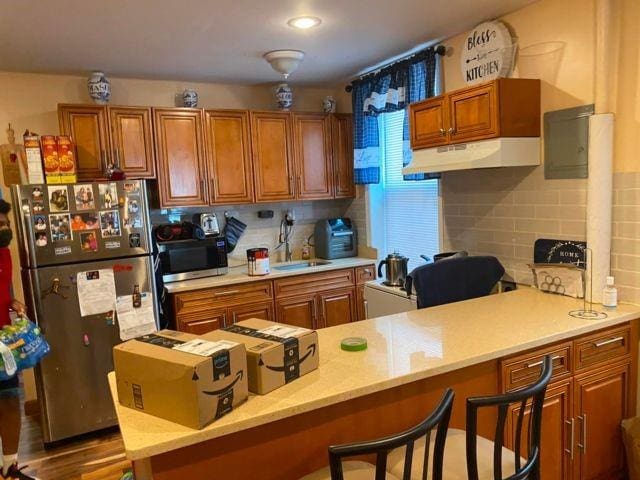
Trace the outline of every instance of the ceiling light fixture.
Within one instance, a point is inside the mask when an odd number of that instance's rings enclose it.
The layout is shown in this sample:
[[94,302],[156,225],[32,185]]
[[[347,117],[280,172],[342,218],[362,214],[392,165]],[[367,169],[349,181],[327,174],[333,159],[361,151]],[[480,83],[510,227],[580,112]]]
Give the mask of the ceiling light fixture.
[[265,53],[263,57],[271,66],[275,71],[283,75],[285,79],[297,68],[304,57],[304,52],[297,50],[276,50]]
[[302,29],[307,29],[312,28],[317,26],[321,24],[321,19],[317,17],[311,16],[302,16],[296,17],[288,20],[287,24],[293,28]]

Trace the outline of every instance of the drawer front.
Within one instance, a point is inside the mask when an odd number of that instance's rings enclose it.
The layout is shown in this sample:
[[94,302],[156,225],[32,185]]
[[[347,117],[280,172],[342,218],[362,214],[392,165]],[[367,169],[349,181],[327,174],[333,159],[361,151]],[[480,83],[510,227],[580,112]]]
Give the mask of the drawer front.
[[273,299],[272,283],[267,281],[262,281],[201,290],[175,294],[174,299],[174,307],[176,315],[230,306],[247,304],[252,303],[267,302]]
[[226,310],[222,309],[199,314],[183,315],[177,317],[176,330],[199,335],[202,334],[225,327],[227,324],[227,314]]
[[376,279],[375,266],[374,264],[366,266],[360,267],[355,268],[356,279],[356,283],[359,285],[367,282]]
[[631,328],[629,324],[623,326],[603,331],[574,340],[575,350],[575,369],[577,370],[592,366],[596,364],[617,360],[631,353]]
[[284,278],[279,280],[274,280],[274,289],[276,298],[315,293],[322,291],[330,290],[349,287],[354,285],[354,269],[344,269],[314,274],[310,274]]
[[501,360],[501,367],[503,391],[510,391],[530,384],[536,381],[541,374],[543,358],[547,355],[551,355],[553,362],[553,368],[552,381],[571,374],[572,370],[572,346],[571,342],[566,342],[561,344],[508,358]]

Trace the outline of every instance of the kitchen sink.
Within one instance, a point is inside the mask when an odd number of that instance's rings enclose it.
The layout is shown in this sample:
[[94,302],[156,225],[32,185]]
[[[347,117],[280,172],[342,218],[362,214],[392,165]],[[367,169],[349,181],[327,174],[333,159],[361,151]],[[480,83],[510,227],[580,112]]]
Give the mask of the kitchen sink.
[[274,266],[273,269],[276,270],[286,271],[293,270],[299,270],[319,266],[328,265],[332,263],[331,261],[319,260],[314,261],[308,261],[291,263]]

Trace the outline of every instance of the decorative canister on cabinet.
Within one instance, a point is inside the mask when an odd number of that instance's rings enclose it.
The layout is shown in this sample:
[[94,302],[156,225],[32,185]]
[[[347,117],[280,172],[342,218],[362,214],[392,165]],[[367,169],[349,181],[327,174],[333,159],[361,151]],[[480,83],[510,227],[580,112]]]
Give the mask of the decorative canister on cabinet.
[[335,113],[336,109],[336,100],[331,96],[325,96],[322,102],[323,107],[323,111],[326,113]]
[[93,71],[88,80],[88,89],[90,97],[95,103],[102,104],[108,103],[111,96],[111,89],[110,84],[104,73],[100,71]]
[[183,107],[196,108],[198,104],[198,94],[195,90],[191,89],[185,89],[182,94],[183,102]]
[[280,110],[287,111],[290,109],[293,103],[293,93],[291,87],[286,83],[282,83],[277,86],[275,94],[278,106]]

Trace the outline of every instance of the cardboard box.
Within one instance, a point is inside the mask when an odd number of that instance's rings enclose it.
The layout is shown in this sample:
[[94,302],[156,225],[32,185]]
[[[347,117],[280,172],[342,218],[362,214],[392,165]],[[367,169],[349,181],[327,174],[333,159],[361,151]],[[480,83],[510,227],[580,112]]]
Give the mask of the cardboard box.
[[76,183],[77,181],[74,147],[70,136],[65,136],[61,135],[56,137],[58,155],[60,179],[61,183]]
[[26,131],[23,138],[27,163],[27,180],[29,184],[40,184],[45,183],[42,163],[42,159],[40,143],[40,137],[36,134]]
[[318,338],[317,331],[258,319],[249,319],[235,324],[229,327],[207,333],[201,337],[212,341],[225,340],[244,343],[246,348],[249,388],[252,393],[265,394],[282,386],[316,369],[319,363]]
[[113,349],[117,388],[119,400],[122,405],[193,428],[201,428],[230,411],[245,400],[248,395],[246,354],[244,345],[231,341],[212,342],[191,334],[164,330],[154,334],[146,335],[118,345]]
[[60,168],[56,138],[54,135],[43,135],[41,138],[41,144],[45,175],[47,184],[57,184],[61,183],[60,176]]

